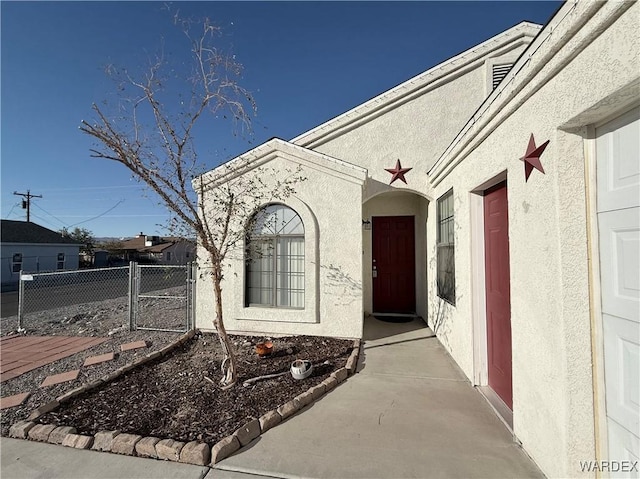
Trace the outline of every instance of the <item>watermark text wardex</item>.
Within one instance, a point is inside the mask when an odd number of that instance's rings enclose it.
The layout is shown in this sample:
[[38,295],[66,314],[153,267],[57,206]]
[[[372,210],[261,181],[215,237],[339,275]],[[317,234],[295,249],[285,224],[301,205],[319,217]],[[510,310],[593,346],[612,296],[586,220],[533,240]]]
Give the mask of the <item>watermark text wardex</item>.
[[598,461],[592,460],[594,461],[580,461],[580,468],[582,472],[638,472],[638,461],[628,461],[630,460],[617,461],[613,460],[609,461],[604,460]]

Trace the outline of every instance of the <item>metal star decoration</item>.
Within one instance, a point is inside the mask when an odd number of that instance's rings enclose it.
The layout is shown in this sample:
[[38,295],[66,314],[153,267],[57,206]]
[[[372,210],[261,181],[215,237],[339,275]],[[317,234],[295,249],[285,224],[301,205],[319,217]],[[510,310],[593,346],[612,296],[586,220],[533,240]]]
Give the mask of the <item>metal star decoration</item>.
[[395,168],[391,169],[384,169],[393,175],[389,184],[394,183],[398,178],[406,184],[408,183],[405,178],[405,174],[413,168],[402,168],[401,164],[398,158]]
[[540,157],[546,148],[549,143],[549,139],[541,145],[536,147],[533,133],[531,135],[528,146],[526,151],[525,156],[520,158],[524,163],[525,167],[525,181],[528,181],[529,177],[533,170],[535,168],[545,175],[545,173],[540,161]]

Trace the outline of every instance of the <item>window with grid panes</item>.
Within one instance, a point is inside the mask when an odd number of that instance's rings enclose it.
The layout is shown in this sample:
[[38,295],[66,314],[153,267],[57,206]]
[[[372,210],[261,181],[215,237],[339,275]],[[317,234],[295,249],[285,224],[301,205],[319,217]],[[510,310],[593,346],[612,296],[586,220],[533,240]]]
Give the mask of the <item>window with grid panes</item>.
[[65,265],[65,254],[63,253],[58,253],[57,258],[57,269],[59,270],[64,269]]
[[284,205],[274,204],[263,208],[253,217],[247,237],[246,287],[245,302],[246,306],[261,306],[304,309],[304,228],[301,218],[294,210]]
[[21,253],[17,253],[13,255],[12,260],[12,272],[14,273],[18,273],[21,271],[22,267],[23,257]]
[[438,296],[455,306],[455,257],[454,253],[455,245],[453,190],[450,190],[437,200],[437,292]]

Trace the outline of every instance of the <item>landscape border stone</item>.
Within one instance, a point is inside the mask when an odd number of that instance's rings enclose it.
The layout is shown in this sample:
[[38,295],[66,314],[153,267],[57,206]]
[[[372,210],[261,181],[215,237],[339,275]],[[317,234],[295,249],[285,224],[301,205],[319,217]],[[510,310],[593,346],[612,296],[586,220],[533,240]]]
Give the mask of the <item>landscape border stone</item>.
[[293,400],[291,400],[277,408],[276,410],[283,420],[284,420],[295,414],[300,408],[299,404]]
[[41,442],[47,442],[51,433],[56,427],[55,425],[45,424],[37,424],[28,431],[28,437],[33,440]]
[[176,441],[172,439],[162,439],[155,445],[156,452],[158,459],[172,461],[177,463],[180,459],[180,455],[181,451],[185,445],[185,443],[180,441]]
[[121,433],[116,436],[113,441],[111,449],[111,452],[119,454],[130,455],[132,456],[135,455],[135,447],[138,442],[143,438],[139,435],[125,433]]
[[28,432],[37,424],[31,421],[27,421],[23,420],[15,423],[11,426],[9,432],[9,436],[15,438],[24,439],[28,438]]
[[92,447],[94,440],[94,436],[88,436],[76,434],[67,434],[61,444],[66,447],[71,447],[79,449],[89,449]]
[[76,428],[69,426],[59,426],[54,429],[50,434],[48,438],[48,442],[54,444],[62,444],[66,436],[70,434],[76,434],[77,432]]
[[179,462],[183,463],[201,465],[205,465],[209,464],[211,456],[211,451],[208,444],[197,441],[192,441],[185,444],[180,453],[180,457]]
[[155,437],[144,437],[132,434],[121,434],[119,430],[111,431],[101,431],[92,436],[78,435],[73,427],[33,423],[33,421],[58,408],[60,404],[74,397],[111,381],[141,365],[165,355],[192,339],[197,333],[197,329],[192,329],[159,350],[138,358],[126,365],[96,380],[67,392],[56,399],[34,410],[26,421],[18,421],[10,427],[9,437],[52,442],[51,436],[56,430],[55,443],[70,447],[116,453],[200,465],[214,465],[237,451],[258,437],[326,394],[357,371],[356,365],[361,351],[361,340],[357,339],[353,341],[353,349],[344,367],[332,372],[328,378],[275,409],[264,414],[258,419],[253,419],[230,435],[222,439],[211,447],[206,443],[195,441],[186,443],[169,439],[162,439]]
[[270,429],[274,427],[282,422],[282,417],[278,414],[277,410],[271,410],[260,417],[259,420],[260,428],[263,434]]
[[94,450],[106,452],[110,452],[114,441],[116,437],[121,433],[118,429],[113,431],[101,431],[95,434],[94,438],[94,442],[92,446],[92,450]]
[[340,383],[347,379],[347,378],[349,374],[347,369],[343,367],[338,369],[330,374],[330,377],[334,377],[337,381],[339,383]]
[[160,438],[156,437],[145,437],[136,443],[135,448],[136,454],[141,457],[147,457],[157,459],[157,455],[155,447],[160,440]]
[[328,392],[336,387],[338,383],[337,379],[333,376],[329,376],[328,378],[321,382],[321,384],[325,386],[326,392]]
[[298,403],[299,410],[300,409],[301,409],[314,401],[313,397],[313,393],[309,390],[308,390],[304,392],[295,397],[294,397],[293,401]]
[[253,419],[237,430],[232,434],[237,437],[240,444],[243,447],[248,444],[254,439],[261,435],[261,430],[259,420]]
[[232,435],[224,438],[215,444],[211,449],[211,465],[213,465],[228,457],[232,454],[240,449],[240,444],[236,435]]

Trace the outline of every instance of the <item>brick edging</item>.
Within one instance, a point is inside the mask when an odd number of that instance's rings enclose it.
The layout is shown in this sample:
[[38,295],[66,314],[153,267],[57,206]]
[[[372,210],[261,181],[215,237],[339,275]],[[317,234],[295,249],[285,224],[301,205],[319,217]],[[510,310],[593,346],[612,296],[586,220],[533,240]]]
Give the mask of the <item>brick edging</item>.
[[155,437],[146,437],[114,431],[101,431],[92,436],[79,435],[74,427],[34,423],[38,418],[56,409],[63,403],[76,396],[112,380],[130,370],[166,354],[194,337],[196,330],[192,330],[158,351],[148,354],[100,379],[73,390],[34,410],[27,419],[13,424],[8,432],[11,438],[28,439],[82,449],[87,449],[141,457],[145,457],[206,466],[213,466],[248,444],[253,440],[319,399],[356,372],[361,346],[361,339],[354,340],[353,349],[344,367],[335,370],[326,379],[277,408],[266,413],[257,419],[253,419],[211,447],[205,443],[194,441],[186,443],[169,439],[162,439]]

